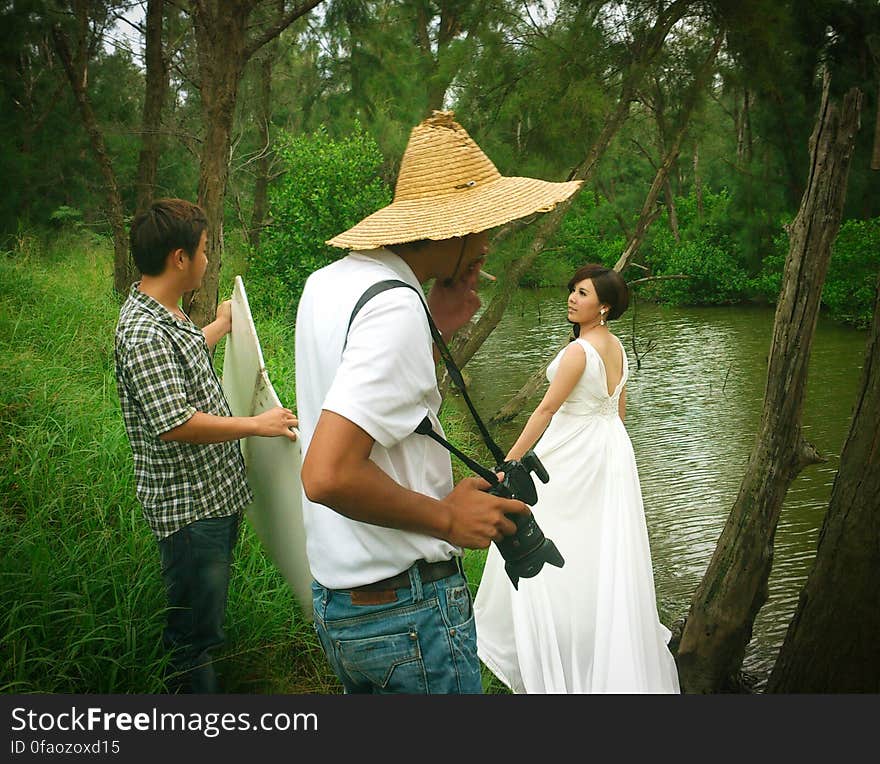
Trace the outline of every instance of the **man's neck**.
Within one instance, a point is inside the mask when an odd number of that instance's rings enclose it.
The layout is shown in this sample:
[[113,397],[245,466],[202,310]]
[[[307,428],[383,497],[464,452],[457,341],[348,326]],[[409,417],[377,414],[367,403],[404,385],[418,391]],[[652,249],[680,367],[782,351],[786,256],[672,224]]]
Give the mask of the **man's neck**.
[[448,241],[431,242],[417,249],[403,245],[385,247],[403,259],[413,272],[420,284],[424,284],[431,279],[437,277],[437,256],[443,253],[449,245]]
[[151,276],[143,275],[139,286],[139,290],[151,297],[168,309],[172,314],[180,314],[179,302],[184,294],[176,280],[170,280],[161,276]]

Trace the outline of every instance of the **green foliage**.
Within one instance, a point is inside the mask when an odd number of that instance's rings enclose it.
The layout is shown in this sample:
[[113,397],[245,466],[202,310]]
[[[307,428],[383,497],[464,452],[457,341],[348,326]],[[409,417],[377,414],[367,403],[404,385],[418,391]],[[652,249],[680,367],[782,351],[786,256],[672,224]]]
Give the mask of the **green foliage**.
[[70,207],[66,205],[62,205],[55,209],[49,216],[49,223],[60,228],[67,226],[80,227],[83,222],[82,212],[78,209]]
[[694,305],[728,304],[741,301],[747,296],[748,277],[739,248],[729,232],[727,213],[730,203],[729,196],[723,191],[716,194],[704,192],[701,215],[695,194],[676,199],[681,242],[676,242],[669,228],[665,212],[655,224],[655,228],[649,241],[643,248],[644,261],[653,276],[687,276],[686,279],[664,279],[646,283],[641,292],[642,296],[669,304]]
[[666,303],[682,305],[700,305],[727,304],[739,302],[746,296],[748,277],[731,251],[707,240],[682,241],[682,245],[655,247],[652,262],[654,275],[686,275],[686,279],[664,279],[647,283],[641,295]]
[[759,273],[751,280],[750,287],[753,294],[760,299],[772,303],[776,303],[781,290],[785,261],[787,256],[789,243],[788,236],[785,230],[785,225],[791,222],[788,218],[780,227],[780,232],[773,238],[772,246],[763,259]]
[[822,297],[823,303],[835,319],[866,329],[871,324],[874,299],[880,267],[880,217],[869,220],[848,220],[841,227],[835,243]]
[[307,136],[282,135],[278,144],[278,154],[286,169],[283,177],[270,191],[271,224],[266,230],[260,248],[251,254],[249,262],[250,292],[257,307],[270,313],[289,313],[294,309],[308,275],[345,254],[344,250],[326,245],[326,240],[353,225],[364,217],[390,202],[391,192],[377,174],[383,159],[374,141],[358,126],[352,134],[338,139],[331,138],[324,129]]
[[572,272],[585,263],[600,263],[612,268],[626,248],[626,240],[622,233],[607,234],[609,227],[613,229],[617,227],[615,223],[609,221],[610,206],[606,203],[597,203],[593,196],[584,193],[580,194],[565,218],[555,241],[560,251],[560,255],[566,262]]
[[[880,217],[867,220],[848,220],[843,222],[836,238],[822,295],[822,303],[833,319],[865,329],[871,321],[878,274],[880,270]],[[752,288],[757,294],[771,302],[777,301],[781,289],[783,273],[789,246],[788,233],[782,232],[774,241],[774,248],[764,259],[761,271],[752,282]]]

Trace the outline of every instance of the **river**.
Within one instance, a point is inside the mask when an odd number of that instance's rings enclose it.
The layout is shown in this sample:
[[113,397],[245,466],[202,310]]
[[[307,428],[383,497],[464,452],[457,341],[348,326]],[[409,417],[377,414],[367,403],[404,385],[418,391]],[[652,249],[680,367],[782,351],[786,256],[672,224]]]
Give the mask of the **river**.
[[[708,564],[724,522],[733,506],[759,424],[774,315],[773,308],[748,306],[697,308],[669,307],[640,302],[610,326],[627,348],[630,369],[626,426],[633,443],[640,474],[661,619],[668,625],[686,613],[690,599]],[[868,333],[841,326],[820,316],[814,340],[803,419],[804,435],[828,461],[805,469],[790,487],[778,525],[768,601],[759,612],[743,668],[757,678],[757,691],[762,689],[783,640],[813,556],[849,424],[863,362]],[[466,368],[471,396],[478,410],[487,419],[564,340],[571,329],[565,319],[565,291],[545,289],[519,292],[502,321]],[[538,399],[513,422],[492,432],[504,450],[510,446]],[[642,359],[640,370],[633,349],[633,334]]]

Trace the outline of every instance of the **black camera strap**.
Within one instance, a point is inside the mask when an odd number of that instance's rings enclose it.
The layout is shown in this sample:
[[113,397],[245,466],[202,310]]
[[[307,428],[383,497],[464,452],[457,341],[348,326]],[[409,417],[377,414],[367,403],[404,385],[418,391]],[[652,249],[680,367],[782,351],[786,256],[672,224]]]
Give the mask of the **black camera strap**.
[[[417,293],[425,311],[433,339],[440,353],[450,377],[460,391],[483,438],[498,465],[504,464],[504,454],[492,438],[468,396],[463,378],[455,362],[451,353],[433,319],[421,291],[404,281],[396,279],[391,279],[375,283],[362,294],[352,311],[347,328],[343,349],[347,343],[348,332],[357,314],[369,300],[388,289],[406,287]],[[417,433],[427,435],[442,445],[466,464],[474,471],[493,485],[499,482],[496,475],[465,455],[433,430],[430,419],[426,416],[416,429]]]

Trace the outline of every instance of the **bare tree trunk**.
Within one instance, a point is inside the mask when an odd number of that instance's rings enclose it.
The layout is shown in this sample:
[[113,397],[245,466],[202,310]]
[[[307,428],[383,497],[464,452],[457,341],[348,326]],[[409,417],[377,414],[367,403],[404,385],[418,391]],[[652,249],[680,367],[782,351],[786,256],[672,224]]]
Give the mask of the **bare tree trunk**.
[[114,287],[119,294],[126,295],[129,286],[135,279],[135,268],[130,255],[122,202],[117,180],[107,148],[87,91],[88,47],[88,23],[87,10],[85,4],[77,4],[76,9],[79,32],[76,61],[73,56],[66,36],[60,26],[53,26],[52,33],[54,46],[64,68],[105,184],[108,218],[112,232],[114,247]]
[[747,163],[751,162],[753,155],[753,142],[751,126],[751,122],[750,93],[747,87],[744,92],[744,105],[743,110],[744,132],[744,155]]
[[[650,65],[659,53],[670,29],[687,11],[689,0],[675,0],[661,14],[635,50],[633,62],[624,75],[616,106],[607,119],[599,135],[582,162],[570,174],[568,180],[581,179],[586,185],[610,142],[628,116],[631,103]],[[466,364],[498,324],[520,279],[544,249],[548,241],[557,231],[577,193],[544,215],[536,234],[526,253],[511,264],[499,279],[492,299],[478,321],[457,333],[450,348],[460,369]],[[440,382],[441,392],[446,392],[449,382],[444,369]],[[496,243],[516,226],[504,228],[492,242]]]
[[859,121],[861,93],[854,88],[845,96],[841,112],[829,97],[829,81],[827,75],[820,109],[811,140],[811,160],[808,184],[797,216],[790,227],[790,245],[774,325],[761,425],[738,495],[707,570],[693,598],[676,655],[683,691],[702,693],[734,688],[755,618],[767,596],[767,583],[772,564],[773,541],[781,507],[790,483],[805,466],[821,461],[814,447],[802,437],[801,416],[812,341],[831,250],[841,220],[851,156]]
[[872,160],[871,165],[871,170],[880,170],[880,65],[877,69],[878,87],[874,136]]
[[205,211],[207,220],[207,246],[208,266],[200,289],[185,296],[184,307],[198,327],[203,326],[215,318],[223,249],[223,226],[233,120],[239,82],[245,60],[246,25],[251,8],[243,3],[229,3],[225,10],[208,3],[195,3],[193,9],[198,55],[203,118],[206,130],[202,147],[198,188],[198,201]]
[[249,22],[259,0],[197,0],[192,6],[200,73],[200,87],[205,134],[202,148],[198,192],[198,201],[205,211],[208,223],[207,257],[208,266],[200,289],[184,296],[184,307],[197,325],[203,326],[213,320],[216,311],[222,255],[224,210],[228,176],[233,118],[241,74],[246,63],[257,50],[276,37],[295,20],[319,4],[321,0],[304,0],[282,17],[273,20],[263,32],[252,38],[248,38]]
[[877,647],[877,636],[880,632],[880,429],[877,425],[880,420],[880,282],[878,278],[873,325],[864,360],[861,385],[817,549],[816,557],[768,684],[767,692],[851,693],[858,692],[880,693],[880,652]]
[[702,221],[704,216],[703,203],[703,194],[702,181],[699,166],[699,144],[695,141],[694,148],[693,164],[694,178],[694,183],[697,205],[698,220]]
[[669,225],[675,241],[677,244],[681,241],[674,195],[667,175],[664,185],[664,194],[666,203]]
[[260,80],[259,113],[260,133],[262,148],[262,152],[256,164],[256,175],[251,223],[247,233],[249,245],[255,250],[259,248],[261,234],[267,213],[267,201],[271,155],[270,147],[271,139],[269,128],[271,117],[271,83],[273,60],[271,55],[266,55],[260,63]]
[[136,185],[136,212],[145,211],[154,200],[160,145],[160,134],[162,114],[168,88],[168,70],[163,53],[163,28],[164,0],[148,0],[146,18],[145,57],[146,66],[145,83],[145,96],[142,123],[142,146],[139,156]]
[[[414,35],[421,58],[421,66],[423,74],[427,109],[426,112],[429,116],[433,110],[441,110],[449,87],[456,73],[449,67],[443,67],[450,45],[465,29],[463,13],[468,7],[455,0],[439,0],[435,5],[419,2],[413,3],[414,25]],[[470,18],[479,25],[482,14],[471,8]],[[436,54],[430,30],[436,27]],[[468,39],[473,30],[473,26],[468,32]],[[434,19],[439,14],[436,25]]]

